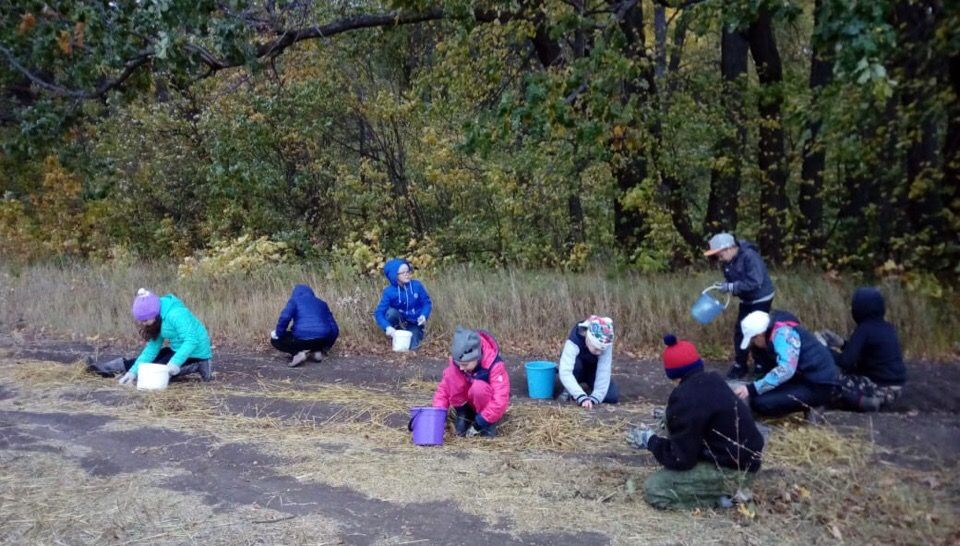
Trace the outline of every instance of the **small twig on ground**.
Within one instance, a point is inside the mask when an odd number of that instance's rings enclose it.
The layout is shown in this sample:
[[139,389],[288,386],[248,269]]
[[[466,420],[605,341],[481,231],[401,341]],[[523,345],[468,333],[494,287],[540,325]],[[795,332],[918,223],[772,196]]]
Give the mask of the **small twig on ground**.
[[275,523],[295,518],[298,515],[292,514],[285,516],[268,520],[260,520],[252,521],[253,524],[268,524]]

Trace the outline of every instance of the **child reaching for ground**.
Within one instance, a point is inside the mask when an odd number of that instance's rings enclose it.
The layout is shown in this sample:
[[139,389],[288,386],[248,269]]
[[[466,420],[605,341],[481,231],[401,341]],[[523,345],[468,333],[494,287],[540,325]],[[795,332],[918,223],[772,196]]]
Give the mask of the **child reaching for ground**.
[[450,359],[434,395],[432,406],[447,409],[454,407],[457,413],[455,427],[458,436],[496,436],[498,424],[509,407],[510,399],[510,381],[505,365],[499,354],[499,347],[493,336],[486,331],[466,329],[458,326],[453,337]]
[[[612,319],[592,314],[590,317],[574,325],[565,343],[560,359],[558,373],[563,390],[560,396],[561,400],[573,399],[582,407],[589,409],[601,403],[618,403],[618,387],[611,381],[614,332]],[[586,392],[581,384],[586,385],[590,392]]]

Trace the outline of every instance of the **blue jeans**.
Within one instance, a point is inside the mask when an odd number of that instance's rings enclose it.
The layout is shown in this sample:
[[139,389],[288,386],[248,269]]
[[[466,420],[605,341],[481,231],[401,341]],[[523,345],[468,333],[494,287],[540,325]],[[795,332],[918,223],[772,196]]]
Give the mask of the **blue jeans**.
[[424,335],[424,328],[416,324],[416,322],[407,322],[398,310],[391,307],[386,311],[386,317],[392,327],[399,330],[407,330],[412,333],[412,337],[410,347],[411,350],[418,348]]
[[750,406],[757,414],[770,417],[777,417],[825,405],[831,401],[833,393],[836,387],[832,385],[810,383],[799,378],[793,378],[788,382],[760,395],[750,398]]

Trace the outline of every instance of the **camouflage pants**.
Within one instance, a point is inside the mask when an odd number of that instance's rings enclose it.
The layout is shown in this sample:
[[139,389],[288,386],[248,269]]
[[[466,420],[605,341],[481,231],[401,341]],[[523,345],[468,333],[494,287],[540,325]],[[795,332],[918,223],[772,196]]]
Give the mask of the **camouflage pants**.
[[662,469],[649,476],[644,484],[644,499],[652,506],[659,509],[678,509],[711,508],[718,507],[721,496],[734,496],[738,490],[749,486],[755,477],[754,473],[742,472],[730,469],[718,468],[714,463],[700,462],[692,470],[682,471]]
[[879,386],[867,376],[842,374],[840,378],[840,387],[838,391],[837,405],[845,409],[860,411],[878,411],[882,406],[890,404],[897,400],[902,392],[902,386]]

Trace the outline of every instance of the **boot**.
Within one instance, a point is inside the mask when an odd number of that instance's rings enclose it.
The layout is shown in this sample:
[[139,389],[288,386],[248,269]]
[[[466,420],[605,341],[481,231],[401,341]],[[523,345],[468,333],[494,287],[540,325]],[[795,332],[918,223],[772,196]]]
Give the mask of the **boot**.
[[212,377],[212,366],[210,360],[202,360],[204,361],[195,362],[181,366],[180,371],[175,377],[182,377],[192,373],[199,373],[199,374],[204,382],[210,381]]
[[456,412],[455,429],[457,436],[464,436],[469,427],[473,424],[473,419],[468,414],[467,403],[462,406],[455,408]]
[[121,357],[97,364],[93,362],[92,357],[87,357],[86,361],[89,370],[106,377],[111,377],[118,373],[124,373],[126,370],[124,358]]

